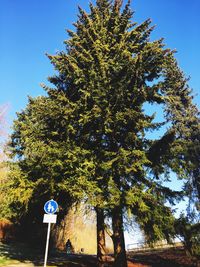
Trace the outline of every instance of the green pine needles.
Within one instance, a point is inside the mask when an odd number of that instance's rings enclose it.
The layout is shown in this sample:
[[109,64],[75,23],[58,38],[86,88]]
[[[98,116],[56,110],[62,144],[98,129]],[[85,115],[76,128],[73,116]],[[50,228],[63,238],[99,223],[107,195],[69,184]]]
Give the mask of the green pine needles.
[[[166,201],[181,197],[180,192],[175,192],[162,184],[164,174],[167,177],[172,169],[179,177],[187,178],[193,170],[194,164],[188,157],[187,142],[197,129],[198,113],[197,109],[192,103],[192,96],[185,77],[179,68],[172,50],[165,48],[163,39],[152,41],[150,37],[153,28],[149,19],[140,24],[132,23],[133,13],[130,8],[130,0],[122,10],[122,1],[97,0],[96,5],[90,4],[90,14],[80,8],[74,31],[68,31],[69,37],[65,42],[66,50],[54,55],[47,55],[58,74],[49,78],[53,88],[43,86],[48,95],[29,100],[27,107],[18,117],[14,124],[14,131],[12,137],[13,154],[18,156],[17,166],[24,175],[23,179],[31,184],[32,196],[27,195],[31,204],[34,195],[38,200],[53,196],[59,203],[63,212],[67,212],[68,203],[85,201],[94,207],[100,209],[113,218],[113,238],[115,253],[116,266],[126,266],[123,253],[125,250],[123,238],[123,215],[125,210],[130,210],[137,221],[145,232],[149,242],[164,238],[170,239],[174,232],[172,211],[164,206]],[[160,123],[154,123],[156,114],[148,115],[143,107],[146,103],[163,106],[164,121]],[[164,135],[153,140],[148,138],[147,131],[157,131],[166,124]],[[18,186],[22,187],[22,182],[18,182]],[[120,250],[116,249],[119,244]]]

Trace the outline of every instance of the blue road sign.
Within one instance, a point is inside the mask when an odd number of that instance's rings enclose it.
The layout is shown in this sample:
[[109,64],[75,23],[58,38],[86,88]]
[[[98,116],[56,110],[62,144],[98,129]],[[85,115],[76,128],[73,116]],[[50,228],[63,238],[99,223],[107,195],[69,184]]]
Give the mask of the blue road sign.
[[57,202],[52,199],[52,200],[47,201],[44,206],[44,209],[45,213],[49,214],[53,214],[57,211],[58,207],[58,206]]

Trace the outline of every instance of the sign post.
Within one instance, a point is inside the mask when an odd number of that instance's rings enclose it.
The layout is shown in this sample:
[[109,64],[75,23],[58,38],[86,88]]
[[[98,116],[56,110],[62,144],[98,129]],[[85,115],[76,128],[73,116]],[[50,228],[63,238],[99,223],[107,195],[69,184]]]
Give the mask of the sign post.
[[48,223],[47,237],[46,244],[45,254],[44,263],[44,267],[46,267],[47,261],[48,251],[49,243],[50,233],[51,223],[56,223],[56,221],[57,215],[53,214],[57,211],[58,207],[58,205],[56,201],[52,200],[50,200],[46,202],[44,206],[44,210],[46,213],[45,215],[44,213],[43,223]]
[[47,262],[48,250],[49,245],[50,231],[51,223],[48,223],[47,237],[46,244],[45,254],[44,263],[44,267],[46,267]]

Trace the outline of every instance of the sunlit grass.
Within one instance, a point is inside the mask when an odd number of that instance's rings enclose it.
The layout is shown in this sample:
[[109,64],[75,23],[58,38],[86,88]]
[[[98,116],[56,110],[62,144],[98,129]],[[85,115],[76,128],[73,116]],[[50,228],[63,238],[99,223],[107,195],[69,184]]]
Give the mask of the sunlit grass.
[[[20,264],[20,261],[15,260],[11,259],[8,258],[4,256],[0,256],[0,266],[2,267],[6,267],[7,265],[14,264]],[[64,265],[47,265],[47,267],[55,267],[62,266]]]
[[10,259],[4,256],[0,256],[0,266],[5,266],[9,264],[19,263],[19,261]]

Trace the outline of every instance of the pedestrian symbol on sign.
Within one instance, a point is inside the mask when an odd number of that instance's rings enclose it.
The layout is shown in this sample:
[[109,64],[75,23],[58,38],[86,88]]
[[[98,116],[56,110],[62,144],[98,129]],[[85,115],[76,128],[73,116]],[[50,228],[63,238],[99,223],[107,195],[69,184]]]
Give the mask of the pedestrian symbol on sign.
[[53,200],[50,200],[46,202],[44,206],[44,211],[48,214],[53,214],[57,211],[58,207],[58,206],[57,202]]
[[54,208],[51,204],[49,201],[47,209],[48,213],[53,213],[54,209]]

